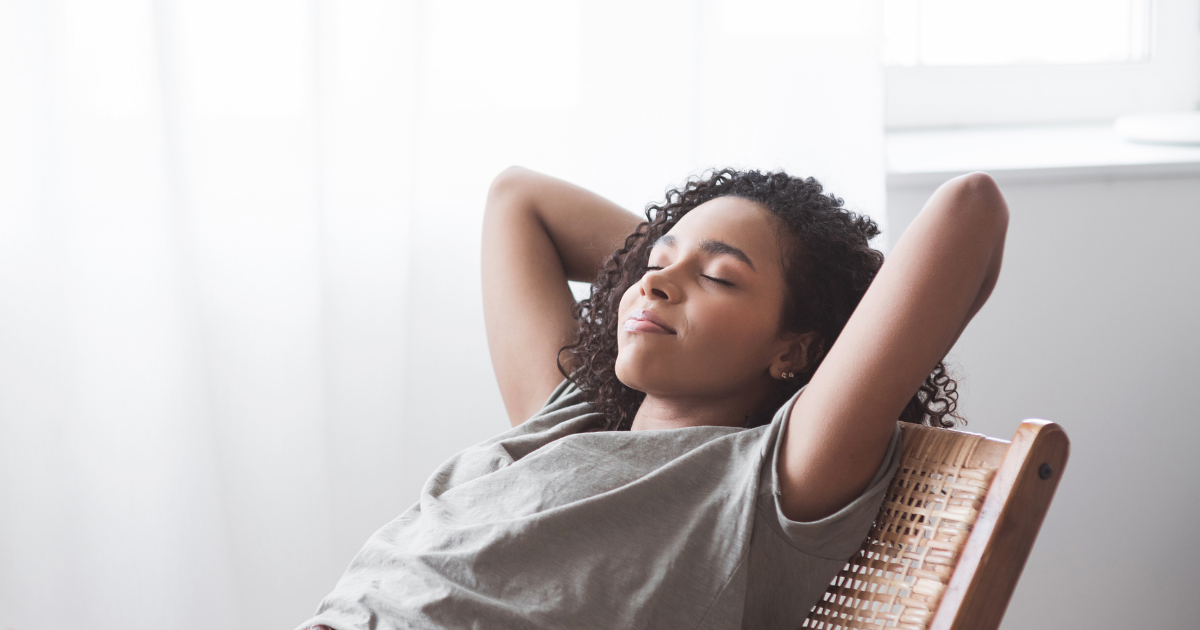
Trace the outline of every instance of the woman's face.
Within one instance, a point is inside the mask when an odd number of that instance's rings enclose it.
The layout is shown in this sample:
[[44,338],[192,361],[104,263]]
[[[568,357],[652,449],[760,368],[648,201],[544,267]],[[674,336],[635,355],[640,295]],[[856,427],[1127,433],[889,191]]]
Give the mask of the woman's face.
[[665,397],[721,398],[763,392],[773,384],[769,368],[792,345],[779,334],[785,287],[774,217],[756,203],[728,195],[704,203],[683,216],[673,228],[652,246],[647,273],[624,293],[619,310],[616,376],[627,386],[651,395]]

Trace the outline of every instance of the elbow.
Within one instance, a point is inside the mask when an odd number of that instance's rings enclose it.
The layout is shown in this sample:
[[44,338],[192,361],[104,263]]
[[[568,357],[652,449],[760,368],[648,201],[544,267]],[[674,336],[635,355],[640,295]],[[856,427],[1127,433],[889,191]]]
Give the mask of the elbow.
[[960,220],[967,220],[1000,239],[1006,234],[1009,220],[1009,212],[1006,201],[994,179],[986,173],[977,171],[954,178],[944,185],[950,187],[955,201],[952,205]]
[[520,190],[523,182],[531,171],[522,167],[513,165],[506,168],[493,178],[488,191],[488,197],[489,201],[495,198],[508,196]]
[[528,191],[527,180],[532,171],[518,166],[510,166],[499,173],[492,181],[489,187],[485,204],[485,220],[500,214],[506,214],[526,205],[524,201]]
[[988,173],[980,171],[976,171],[954,178],[951,182],[956,183],[959,188],[967,194],[991,202],[998,202],[1003,206],[1003,198],[998,185]]

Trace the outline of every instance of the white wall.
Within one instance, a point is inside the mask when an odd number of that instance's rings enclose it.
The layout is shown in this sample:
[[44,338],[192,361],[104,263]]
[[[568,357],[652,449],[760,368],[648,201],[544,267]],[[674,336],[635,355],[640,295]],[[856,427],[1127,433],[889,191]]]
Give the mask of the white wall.
[[[961,407],[971,422],[966,429],[1008,439],[1024,418],[1045,418],[1063,425],[1072,441],[1071,456],[1055,498],[1009,608],[1003,628],[1195,628],[1194,598],[1200,591],[1200,549],[1192,541],[1200,514],[1200,387],[1200,270],[1196,240],[1200,230],[1200,178],[1157,178],[1051,181],[1013,181],[995,174],[1010,206],[1011,220],[1001,279],[992,297],[950,353],[965,375]],[[888,186],[888,206],[895,239],[933,191],[934,186]]]

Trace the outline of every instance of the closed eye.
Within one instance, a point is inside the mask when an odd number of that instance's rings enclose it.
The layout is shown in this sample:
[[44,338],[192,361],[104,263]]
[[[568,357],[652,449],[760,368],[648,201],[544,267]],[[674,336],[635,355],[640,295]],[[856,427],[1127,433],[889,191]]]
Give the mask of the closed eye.
[[[734,286],[733,282],[723,279],[703,274],[700,274],[702,278],[712,281],[725,286]],[[660,266],[647,265],[646,269],[647,271],[654,270],[660,270],[664,268]]]

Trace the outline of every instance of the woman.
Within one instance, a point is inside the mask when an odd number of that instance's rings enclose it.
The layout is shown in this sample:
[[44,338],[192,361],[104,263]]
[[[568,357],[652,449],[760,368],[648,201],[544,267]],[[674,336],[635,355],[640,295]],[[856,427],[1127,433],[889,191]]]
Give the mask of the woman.
[[[981,172],[956,178],[938,189],[886,261],[866,243],[879,232],[872,221],[847,211],[815,181],[782,174],[720,170],[668,193],[666,204],[649,207],[644,223],[593,193],[544,175],[513,167],[496,178],[487,200],[483,245],[484,304],[491,357],[513,429],[456,455],[433,474],[415,505],[372,537],[310,622],[334,628],[796,628],[865,535],[899,462],[899,420],[950,425],[956,396],[941,360],[991,292],[999,273],[1007,224],[1007,207],[993,180]],[[594,280],[592,297],[575,306],[566,280]]]

